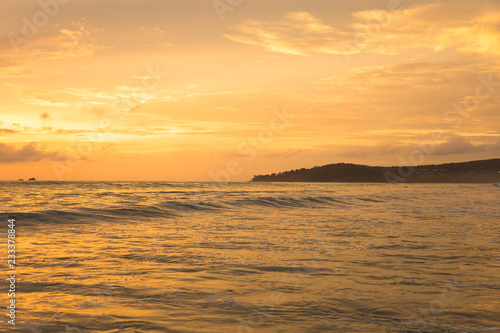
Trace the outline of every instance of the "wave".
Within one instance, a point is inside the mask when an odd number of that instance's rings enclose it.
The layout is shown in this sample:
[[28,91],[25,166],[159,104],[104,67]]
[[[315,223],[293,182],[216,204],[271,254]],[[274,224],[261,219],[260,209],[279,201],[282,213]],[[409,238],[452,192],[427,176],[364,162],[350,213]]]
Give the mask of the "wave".
[[[170,200],[162,201],[153,205],[141,205],[136,202],[147,201],[147,197],[143,197],[139,200],[122,201],[116,202],[111,206],[99,208],[93,207],[86,207],[66,209],[57,209],[26,212],[14,212],[0,214],[1,218],[12,218],[36,221],[58,223],[83,223],[98,220],[122,220],[128,218],[136,219],[161,218],[170,218],[182,216],[188,214],[204,212],[209,213],[224,211],[236,211],[242,209],[256,210],[267,209],[320,208],[338,207],[345,208],[355,205],[363,205],[376,204],[382,202],[379,198],[353,197],[338,198],[326,196],[303,196],[299,197],[285,196],[261,196],[241,198],[222,197],[226,200],[220,200],[213,196],[206,196],[211,199],[206,201],[202,199]],[[78,203],[72,203],[71,207],[75,207]]]

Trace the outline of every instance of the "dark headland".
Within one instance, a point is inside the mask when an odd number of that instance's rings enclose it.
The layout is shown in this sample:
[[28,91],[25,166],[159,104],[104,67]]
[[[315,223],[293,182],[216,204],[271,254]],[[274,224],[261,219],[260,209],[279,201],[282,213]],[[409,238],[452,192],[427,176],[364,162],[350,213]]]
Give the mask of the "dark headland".
[[338,182],[411,183],[500,183],[500,159],[491,159],[458,163],[451,163],[435,165],[404,166],[400,167],[395,166],[391,167],[370,166],[345,163],[331,164],[323,166],[317,166],[310,169],[299,169],[265,175],[257,175],[253,177],[252,182]]

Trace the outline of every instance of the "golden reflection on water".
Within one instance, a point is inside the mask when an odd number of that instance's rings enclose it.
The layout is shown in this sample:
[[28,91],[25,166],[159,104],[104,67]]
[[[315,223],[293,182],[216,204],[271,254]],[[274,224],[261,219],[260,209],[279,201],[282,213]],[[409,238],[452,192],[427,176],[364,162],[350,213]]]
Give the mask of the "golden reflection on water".
[[[305,207],[270,206],[202,210],[165,218],[150,212],[134,214],[134,207],[117,207],[119,190],[109,195],[112,199],[99,201],[95,206],[106,207],[108,213],[120,211],[120,218],[85,215],[59,215],[50,222],[19,218],[19,319],[25,331],[58,332],[72,331],[135,332],[245,332],[370,331],[440,332],[447,327],[474,329],[500,326],[497,316],[500,297],[498,286],[499,267],[498,212],[490,203],[497,198],[494,192],[483,194],[485,200],[470,206],[476,186],[465,187],[470,195],[460,197],[449,195],[450,189],[426,186],[420,197],[415,196],[415,188],[404,189],[396,196],[385,188],[325,188],[315,185],[315,190],[340,200],[330,204]],[[272,192],[265,197],[277,196]]]

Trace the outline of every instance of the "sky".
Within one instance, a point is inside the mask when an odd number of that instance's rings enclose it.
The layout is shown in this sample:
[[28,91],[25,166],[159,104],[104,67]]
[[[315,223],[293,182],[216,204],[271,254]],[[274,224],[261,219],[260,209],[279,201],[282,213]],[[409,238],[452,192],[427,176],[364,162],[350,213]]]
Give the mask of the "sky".
[[0,180],[36,177],[41,180],[248,181],[255,175],[340,162],[388,166],[447,163],[500,157],[500,2],[484,0],[420,1],[412,0],[103,0],[3,0],[0,9]]

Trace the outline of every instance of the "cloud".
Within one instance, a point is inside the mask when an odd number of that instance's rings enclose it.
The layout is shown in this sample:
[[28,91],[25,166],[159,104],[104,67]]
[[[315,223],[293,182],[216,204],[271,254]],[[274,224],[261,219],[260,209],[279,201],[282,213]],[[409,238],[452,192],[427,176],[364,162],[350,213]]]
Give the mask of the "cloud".
[[18,133],[18,131],[12,129],[4,128],[0,128],[0,134],[11,134]]
[[[21,132],[19,131],[19,127],[21,127],[17,124],[12,124],[11,128],[5,127],[1,127],[5,125],[4,124],[1,120],[0,123],[0,135],[5,134],[13,134]],[[13,127],[15,128],[12,128]]]
[[16,67],[19,65],[17,62],[12,61],[5,59],[0,59],[0,69]]
[[[95,34],[103,31],[105,29],[97,28],[86,22],[85,18],[79,21],[73,21],[69,27],[60,28],[55,24],[56,30],[53,27],[41,30],[34,36],[30,38],[24,36],[21,32],[17,33],[11,32],[8,34],[0,35],[0,78],[30,78],[42,76],[38,68],[32,69],[33,65],[33,59],[42,60],[55,60],[89,58],[99,51],[107,47],[96,42],[94,38]],[[54,104],[41,100],[34,99],[32,103],[36,105],[53,106],[66,106],[59,104]]]
[[469,141],[463,137],[454,137],[445,142],[440,144],[436,146],[435,155],[442,156],[456,154],[462,154],[475,153],[489,151],[496,152],[500,151],[500,141],[493,143],[479,143],[475,144]]
[[[413,144],[383,143],[367,147],[350,147],[348,151],[342,152],[340,156],[349,157],[385,156],[396,155],[403,157],[408,156],[413,152],[420,152],[421,155],[439,156],[458,155],[481,153],[487,152],[492,153],[496,153],[500,152],[500,141],[480,142],[472,142],[468,138],[460,136],[455,136],[444,142],[438,143],[427,142],[422,140],[421,144]],[[423,153],[422,147],[426,146],[426,153]],[[492,138],[500,139],[500,137],[497,135]],[[346,149],[341,147],[341,150]]]
[[0,58],[0,78],[9,78],[32,77],[38,76],[32,71],[23,67],[20,63],[4,58],[5,59]]
[[5,144],[0,142],[0,163],[30,162],[40,161],[45,158],[53,160],[66,160],[59,152],[50,152],[45,150],[44,148],[33,142],[32,142],[21,147],[17,148],[13,145]]
[[102,116],[106,113],[106,109],[102,106],[91,106],[93,107],[88,107],[83,110],[83,112],[90,114],[96,115],[98,116]]
[[[35,88],[31,85],[23,84],[9,84],[3,84],[11,89],[18,97],[22,101],[27,104],[35,105],[39,106],[62,107],[67,107],[73,105],[70,103],[61,101],[60,97],[55,97],[57,92],[41,89]],[[43,118],[39,119],[47,120]]]
[[339,36],[340,33],[334,28],[324,24],[318,19],[311,14],[306,12],[290,12],[280,21],[275,22],[248,20],[234,28],[234,33],[223,36],[235,42],[263,47],[268,51],[287,54],[307,56],[314,52],[323,53],[334,53],[332,48],[342,40]]
[[[304,149],[288,149],[284,150],[280,150],[278,151],[274,150],[269,152],[264,152],[263,155],[264,156],[271,158],[280,158],[297,156],[302,154],[307,151]],[[241,154],[238,156],[242,156]]]
[[17,49],[16,58],[31,57],[54,59],[75,59],[89,57],[95,54],[96,52],[106,47],[95,42],[94,37],[96,33],[104,31],[104,29],[95,27],[83,20],[72,22],[70,27],[50,32],[41,32],[31,38],[25,38],[21,33],[10,35],[2,39],[8,39],[0,44],[0,56],[8,57],[12,56],[13,46]]
[[[71,87],[61,91],[60,92],[76,97],[80,103],[90,103],[99,107],[103,108],[106,106],[112,106],[116,108],[127,109],[137,109],[139,104],[151,101],[161,97],[159,92],[152,90],[148,90],[140,86],[135,87],[125,86],[118,86],[110,91],[99,91],[95,89]],[[100,109],[92,110],[87,108],[87,111],[96,113],[100,112]]]
[[[310,100],[313,95],[316,102],[324,105],[325,110],[322,115],[317,112],[311,116],[351,117],[358,116],[360,123],[364,120],[370,120],[369,129],[376,127],[380,130],[389,129],[404,130],[421,128],[426,129],[454,125],[444,117],[450,108],[454,113],[467,109],[465,119],[473,118],[475,122],[482,122],[483,129],[489,129],[491,121],[485,122],[485,117],[498,118],[492,111],[498,103],[498,87],[500,67],[489,62],[480,61],[476,59],[462,60],[442,61],[440,62],[424,62],[368,67],[360,67],[348,70],[345,75],[327,77],[312,83],[310,88],[294,95],[293,99]],[[477,100],[476,95],[481,95],[481,98],[474,108],[469,108],[470,100]],[[326,112],[327,108],[336,112]],[[469,126],[475,125],[469,120]]]
[[43,112],[45,113],[40,114],[40,119],[44,121],[48,120],[51,116],[47,112]]
[[42,106],[61,107],[67,107],[72,105],[68,103],[58,102],[57,102],[53,99],[49,97],[33,96],[25,96],[24,100],[26,101],[24,102],[34,105]]
[[489,0],[474,2],[459,0],[449,1],[420,5],[398,11],[386,12],[387,17],[383,18],[377,10],[357,12],[352,15],[356,21],[349,26],[357,31],[352,41],[352,53],[363,53],[398,54],[420,51],[433,53],[449,49],[461,54],[491,56],[500,55],[500,48],[498,22],[500,18],[498,3]]
[[401,147],[396,144],[391,144],[387,145],[385,144],[369,147],[350,147],[348,152],[341,153],[341,156],[348,157],[355,157],[376,156],[382,156],[393,155],[401,152]]
[[498,24],[500,18],[499,3],[485,0],[474,3],[461,0],[455,1],[448,1],[417,5],[411,8],[390,11],[377,9],[356,12],[352,14],[353,22],[346,26],[336,29],[307,12],[290,12],[278,21],[264,21],[248,20],[234,27],[233,32],[223,36],[235,42],[261,47],[271,52],[307,56],[315,53],[332,54],[348,54],[373,53],[390,55],[420,52],[435,52],[451,49],[460,54],[494,56],[500,55],[500,30]]

